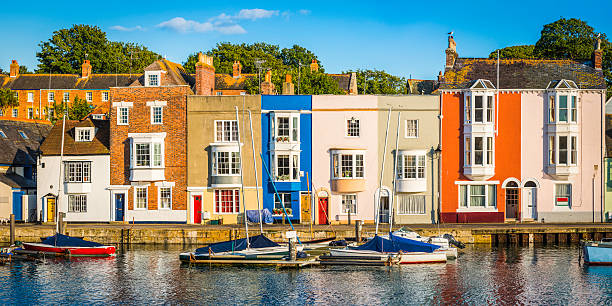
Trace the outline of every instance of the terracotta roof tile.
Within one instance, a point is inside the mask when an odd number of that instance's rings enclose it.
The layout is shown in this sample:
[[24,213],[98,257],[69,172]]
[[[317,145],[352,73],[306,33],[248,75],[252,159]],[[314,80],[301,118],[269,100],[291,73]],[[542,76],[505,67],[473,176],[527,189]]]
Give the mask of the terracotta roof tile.
[[[76,120],[66,120],[64,143],[64,155],[105,155],[109,154],[109,135],[110,125],[108,120],[97,120],[88,118],[80,121]],[[61,154],[62,121],[58,121],[49,133],[49,134],[40,147],[43,156],[56,156]],[[92,140],[87,142],[75,141],[75,127],[91,127],[95,127],[95,134]]]

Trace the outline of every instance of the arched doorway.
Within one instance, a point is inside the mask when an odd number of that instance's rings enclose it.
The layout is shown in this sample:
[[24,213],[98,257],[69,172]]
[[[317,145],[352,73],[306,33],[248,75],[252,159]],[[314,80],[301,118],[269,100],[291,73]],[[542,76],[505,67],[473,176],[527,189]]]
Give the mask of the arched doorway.
[[318,224],[329,224],[329,195],[327,191],[323,190],[322,190],[317,193],[317,206]]
[[524,183],[523,188],[523,200],[524,218],[530,219],[537,220],[537,192],[538,186],[537,181],[529,180]]
[[507,179],[502,187],[505,188],[506,215],[506,219],[515,219],[518,217],[519,199],[519,191],[520,183],[515,179]]

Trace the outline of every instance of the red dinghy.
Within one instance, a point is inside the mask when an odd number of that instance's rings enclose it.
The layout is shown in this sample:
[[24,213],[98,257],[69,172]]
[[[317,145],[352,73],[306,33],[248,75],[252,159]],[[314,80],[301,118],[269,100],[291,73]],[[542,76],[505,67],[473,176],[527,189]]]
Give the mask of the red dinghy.
[[55,235],[47,238],[40,243],[22,243],[25,250],[40,252],[55,253],[63,253],[72,256],[114,256],[116,251],[115,246],[106,246],[98,243],[64,235],[58,233]]

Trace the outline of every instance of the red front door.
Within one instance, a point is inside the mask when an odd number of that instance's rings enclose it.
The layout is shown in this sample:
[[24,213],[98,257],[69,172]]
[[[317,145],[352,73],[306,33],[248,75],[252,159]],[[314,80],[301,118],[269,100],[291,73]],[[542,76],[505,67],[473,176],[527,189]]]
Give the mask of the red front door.
[[319,224],[328,224],[328,213],[329,215],[328,206],[328,198],[326,197],[321,197],[320,199],[319,197],[318,214],[318,218]]
[[196,224],[200,224],[202,219],[202,196],[196,195],[198,196],[193,196],[194,210],[194,223]]

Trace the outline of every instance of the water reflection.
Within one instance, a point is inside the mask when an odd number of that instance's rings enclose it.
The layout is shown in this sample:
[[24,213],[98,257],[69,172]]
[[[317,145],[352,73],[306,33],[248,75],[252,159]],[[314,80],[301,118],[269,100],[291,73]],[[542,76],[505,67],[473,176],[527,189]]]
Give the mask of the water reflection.
[[159,247],[146,246],[121,249],[117,258],[97,259],[79,258],[72,260],[48,259],[42,264],[19,262],[0,267],[0,299],[1,303],[46,304],[74,304],[84,301],[94,304],[118,304],[122,303],[155,304],[165,303],[178,304],[323,304],[534,304],[612,304],[612,267],[585,267],[578,264],[577,247],[548,247],[544,248],[522,247],[469,247],[460,258],[447,264],[417,265],[398,267],[341,267],[294,270],[277,270],[273,268],[196,267],[180,266],[177,253],[191,248],[179,246]]

